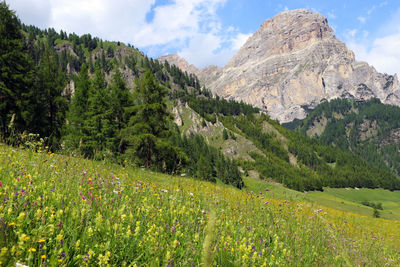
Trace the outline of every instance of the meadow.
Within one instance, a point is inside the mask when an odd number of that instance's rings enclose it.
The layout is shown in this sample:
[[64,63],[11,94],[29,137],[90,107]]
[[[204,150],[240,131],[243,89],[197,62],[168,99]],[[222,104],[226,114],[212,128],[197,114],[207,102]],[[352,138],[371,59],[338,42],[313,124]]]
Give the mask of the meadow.
[[49,153],[36,142],[34,149],[20,149],[0,145],[0,195],[2,202],[0,206],[0,260],[3,267],[18,263],[31,266],[157,266],[275,266],[400,266],[400,221],[379,219],[320,206],[306,200],[305,194],[275,186],[266,187],[255,181],[245,180],[248,187],[242,190],[185,177],[165,175],[127,166],[123,167],[104,162],[97,162]]

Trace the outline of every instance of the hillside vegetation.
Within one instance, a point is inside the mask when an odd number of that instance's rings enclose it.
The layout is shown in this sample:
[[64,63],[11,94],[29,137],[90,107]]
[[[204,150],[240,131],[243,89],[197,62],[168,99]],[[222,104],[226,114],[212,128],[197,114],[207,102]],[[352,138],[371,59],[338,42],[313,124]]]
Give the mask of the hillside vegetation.
[[[366,162],[353,154],[286,130],[256,108],[244,103],[219,98],[203,87],[195,75],[182,72],[177,66],[151,59],[129,44],[104,41],[87,34],[80,36],[50,29],[43,30],[21,24],[4,2],[0,7],[3,13],[4,36],[1,40],[4,66],[0,71],[3,84],[0,91],[0,98],[5,99],[0,108],[0,137],[3,142],[18,147],[34,140],[44,142],[47,151],[126,165],[133,165],[160,172],[193,176],[199,179],[233,185],[240,189],[244,186],[242,176],[252,173],[263,179],[271,179],[297,191],[322,190],[324,186],[337,187],[354,187],[383,188],[393,190],[400,189],[400,181],[398,177],[386,170]],[[193,115],[183,117],[179,126],[174,122],[173,108],[183,107]],[[251,149],[244,149],[248,144]]]
[[[332,101],[321,104],[315,108],[301,124],[299,131],[312,137],[314,137],[321,142],[327,144],[332,144],[342,149],[349,150],[359,155],[367,161],[400,175],[400,158],[399,154],[400,144],[400,108],[396,106],[384,105],[377,99],[359,102],[343,99],[344,100],[337,99]],[[319,132],[315,133],[316,128],[319,128]]]
[[50,265],[112,265],[125,266],[132,265],[186,265],[255,266],[342,265],[395,266],[399,264],[400,226],[398,222],[370,218],[322,207],[293,199],[271,199],[273,192],[263,189],[247,193],[233,188],[187,178],[169,176],[133,168],[63,156],[43,152],[41,144],[35,143],[31,149],[23,150],[0,145],[0,191],[3,201],[0,207],[1,226],[0,241],[1,250],[0,259],[3,265],[14,265],[18,262],[29,266]]

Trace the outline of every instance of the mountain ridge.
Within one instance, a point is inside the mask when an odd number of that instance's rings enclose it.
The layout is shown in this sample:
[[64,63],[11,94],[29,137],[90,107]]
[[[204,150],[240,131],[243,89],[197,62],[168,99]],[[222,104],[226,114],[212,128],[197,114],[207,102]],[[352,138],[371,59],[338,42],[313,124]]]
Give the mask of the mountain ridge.
[[[335,35],[327,20],[323,15],[303,9],[282,12],[274,17],[263,22],[259,30],[255,32],[223,68],[189,69],[184,70],[195,73],[203,83],[213,92],[225,98],[249,103],[267,112],[273,119],[277,119],[282,123],[305,118],[308,108],[313,108],[323,101],[338,98],[368,99],[376,97],[386,104],[400,105],[400,86],[397,75],[381,74],[365,62],[356,61],[354,53],[342,42]],[[170,55],[159,59],[168,61],[172,64],[182,64],[182,60],[175,55],[173,59]]]

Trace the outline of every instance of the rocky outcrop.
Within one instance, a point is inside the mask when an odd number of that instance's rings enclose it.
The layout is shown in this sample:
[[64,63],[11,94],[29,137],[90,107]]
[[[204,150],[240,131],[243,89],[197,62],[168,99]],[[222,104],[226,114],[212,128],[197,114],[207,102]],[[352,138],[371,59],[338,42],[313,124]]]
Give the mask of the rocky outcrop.
[[186,60],[180,57],[176,54],[171,54],[163,56],[162,56],[156,59],[160,61],[160,62],[164,62],[166,61],[171,65],[175,65],[180,68],[183,72],[192,73],[196,75],[202,82],[204,84],[208,84],[217,78],[215,77],[223,70],[220,67],[213,65],[208,66],[202,69],[199,69],[193,65],[188,63]]
[[393,76],[379,73],[365,62],[357,62],[353,52],[348,49],[345,44],[336,38],[325,17],[320,14],[301,9],[284,12],[271,19],[266,20],[255,34],[249,38],[236,55],[221,69],[208,70],[207,74],[202,70],[193,70],[212,92],[229,99],[241,100],[254,105],[266,111],[272,118],[277,119],[281,122],[289,122],[296,118],[303,119],[306,115],[306,110],[314,107],[322,101],[338,98],[368,99],[372,97],[378,97],[383,103],[400,105],[400,86],[396,75]]

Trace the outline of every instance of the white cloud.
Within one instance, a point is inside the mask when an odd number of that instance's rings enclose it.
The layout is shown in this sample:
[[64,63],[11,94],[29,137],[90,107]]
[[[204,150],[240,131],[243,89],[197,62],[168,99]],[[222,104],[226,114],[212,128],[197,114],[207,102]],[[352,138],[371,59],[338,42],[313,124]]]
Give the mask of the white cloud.
[[360,16],[356,18],[360,21],[360,22],[364,24],[366,22],[367,18],[362,16]]
[[371,7],[367,12],[368,15],[371,15],[375,10],[377,8],[375,4],[374,6]]
[[16,10],[18,16],[22,21],[24,23],[29,25],[32,24],[38,27],[48,27],[50,20],[50,11],[51,9],[50,4],[50,0],[32,0],[28,2],[27,0],[12,0],[11,2],[7,0],[7,4],[8,4],[12,10]]
[[[391,74],[395,73],[400,74],[400,19],[400,10],[399,8],[387,22],[380,26],[377,37],[369,37],[372,35],[367,31],[364,30],[360,35],[356,30],[348,30],[345,35],[349,48],[353,50],[357,59],[360,60],[365,61],[372,65],[380,72]],[[380,6],[384,5],[386,2],[382,2]]]
[[336,14],[335,13],[331,11],[332,12],[328,12],[327,15],[328,19],[336,19]]
[[355,39],[355,37],[358,32],[358,30],[356,29],[347,29],[344,34],[347,40],[348,39],[352,40],[354,37]]
[[131,43],[135,46],[145,50],[152,56],[160,56],[159,51],[168,52],[179,51],[179,54],[184,55],[189,62],[200,67],[210,64],[224,65],[246,40],[247,35],[242,33],[237,29],[231,26],[223,27],[216,11],[223,6],[227,0],[172,0],[166,4],[155,6],[156,0],[59,0],[55,1],[49,0],[12,0],[11,8],[15,10],[25,24],[32,24],[44,28],[53,27],[57,30],[66,30],[67,32],[81,34],[90,33],[103,39]]
[[372,65],[380,72],[391,74],[395,73],[400,74],[400,32],[380,38],[375,39],[372,44],[373,45],[368,45],[368,42],[361,42],[353,41],[348,43],[350,49],[354,51],[357,59],[360,60],[365,61]]
[[232,48],[235,50],[239,50],[252,34],[244,34],[240,33],[236,35],[236,36],[233,40],[232,45],[233,43]]

